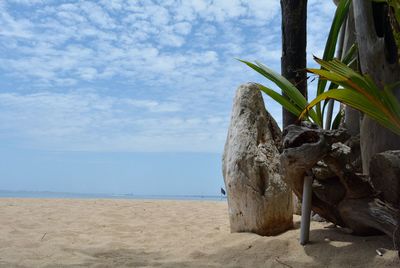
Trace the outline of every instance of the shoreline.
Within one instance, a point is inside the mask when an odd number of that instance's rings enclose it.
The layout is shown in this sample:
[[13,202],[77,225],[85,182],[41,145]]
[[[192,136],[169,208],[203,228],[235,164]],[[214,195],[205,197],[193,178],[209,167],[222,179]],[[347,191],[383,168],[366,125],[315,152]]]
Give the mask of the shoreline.
[[95,194],[87,193],[77,193],[61,192],[39,191],[14,191],[0,190],[0,198],[13,198],[17,199],[19,198],[23,199],[27,198],[38,199],[100,199],[106,199],[133,200],[194,200],[227,201],[227,196],[207,195],[147,195],[125,194],[116,194],[94,193]]

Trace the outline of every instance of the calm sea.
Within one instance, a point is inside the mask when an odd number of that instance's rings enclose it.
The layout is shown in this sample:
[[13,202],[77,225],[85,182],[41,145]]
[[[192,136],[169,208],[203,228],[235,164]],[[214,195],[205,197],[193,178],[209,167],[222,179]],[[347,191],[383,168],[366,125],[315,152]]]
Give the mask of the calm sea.
[[37,191],[10,191],[0,190],[0,198],[61,198],[84,199],[142,199],[165,200],[194,200],[217,201],[226,201],[226,196],[197,195],[145,195],[123,194],[98,194],[76,193],[57,192]]

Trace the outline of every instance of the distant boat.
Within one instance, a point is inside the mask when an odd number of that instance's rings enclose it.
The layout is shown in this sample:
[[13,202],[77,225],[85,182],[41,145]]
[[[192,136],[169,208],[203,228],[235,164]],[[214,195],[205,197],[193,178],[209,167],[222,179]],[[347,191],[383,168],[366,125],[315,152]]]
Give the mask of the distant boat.
[[226,195],[226,191],[221,187],[221,193],[222,195]]

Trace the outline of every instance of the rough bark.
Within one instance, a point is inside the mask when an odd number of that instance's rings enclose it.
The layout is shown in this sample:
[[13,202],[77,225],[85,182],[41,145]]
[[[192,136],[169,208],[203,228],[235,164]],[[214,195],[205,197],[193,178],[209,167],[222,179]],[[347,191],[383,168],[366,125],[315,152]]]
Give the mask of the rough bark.
[[389,202],[395,206],[400,203],[400,151],[388,151],[374,155],[371,161],[370,166],[370,173],[372,180],[371,182],[375,189],[379,192],[383,199]]
[[298,197],[302,196],[304,177],[311,172],[314,178],[313,186],[312,207],[313,211],[330,221],[340,226],[349,228],[356,234],[367,235],[382,232],[392,237],[398,225],[398,219],[399,207],[386,201],[372,186],[370,182],[380,178],[371,178],[361,175],[353,170],[359,168],[354,166],[353,156],[354,141],[349,140],[349,135],[345,129],[333,130],[322,130],[311,124],[304,123],[300,126],[292,125],[285,129],[283,143],[284,149],[281,155],[281,167],[283,180],[289,184]]
[[[303,95],[307,97],[307,77],[305,67],[306,69],[306,31],[307,9],[307,0],[281,0],[282,20],[282,47],[281,70],[281,74],[296,86]],[[285,127],[296,122],[297,120],[296,116],[283,109],[283,126]]]
[[[363,0],[353,0],[354,10],[355,27],[357,34],[357,42],[359,49],[359,54],[361,69],[362,73],[370,75],[375,82],[382,87],[386,84],[390,84],[399,80],[400,74],[400,67],[397,60],[397,52],[393,52],[394,41],[390,37],[391,32],[390,27],[385,21],[388,17],[383,13],[385,9],[381,9],[378,3],[374,6],[375,14],[373,14],[372,2]],[[360,125],[362,158],[363,164],[363,171],[366,175],[369,171],[369,163],[372,156],[383,151],[400,149],[400,138],[396,135],[378,124],[367,116],[364,116]],[[396,90],[395,94],[400,100],[400,90]]]
[[[371,182],[373,186],[376,190],[381,198],[389,203],[393,206],[400,208],[400,151],[387,151],[382,153],[377,154],[372,157],[370,165],[370,170]],[[394,245],[396,249],[400,249],[400,234],[399,230],[400,218],[400,213],[397,219],[397,225],[393,234]]]
[[[281,0],[282,22],[282,46],[281,69],[281,74],[292,83],[296,86],[299,91],[307,98],[306,50],[306,40],[307,4],[307,0]],[[283,127],[286,127],[291,124],[294,124],[297,120],[296,116],[284,109],[282,109],[282,117]],[[300,215],[301,213],[301,201],[293,194],[293,201],[294,213]]]
[[[344,38],[343,53],[342,57],[347,53],[352,45],[356,43],[356,37],[354,17],[353,9],[353,5],[351,4],[348,16],[346,21],[345,36]],[[346,105],[345,112],[345,124],[348,131],[351,135],[355,136],[360,133],[360,112]],[[356,70],[358,69],[357,62],[355,62],[351,67]]]
[[266,110],[260,91],[255,84],[247,84],[239,87],[237,91],[233,106],[232,115],[223,157],[223,173],[227,194],[229,210],[230,227],[232,232],[251,232],[263,235],[275,235],[291,228],[293,223],[292,193],[289,187],[282,181],[280,173],[280,161],[279,157],[281,146],[281,131],[276,123]]

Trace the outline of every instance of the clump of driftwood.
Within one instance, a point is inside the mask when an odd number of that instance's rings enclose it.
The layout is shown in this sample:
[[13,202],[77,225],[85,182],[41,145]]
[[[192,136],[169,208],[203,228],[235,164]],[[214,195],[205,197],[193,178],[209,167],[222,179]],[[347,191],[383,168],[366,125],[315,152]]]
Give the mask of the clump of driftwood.
[[329,130],[323,130],[308,122],[302,122],[301,125],[290,125],[283,131],[283,151],[281,155],[281,166],[282,178],[293,190],[296,195],[301,199],[302,195],[304,178],[308,176],[313,176],[312,193],[312,210],[334,224],[351,229],[354,234],[365,235],[384,233],[393,238],[396,245],[400,246],[400,240],[398,228],[399,222],[400,158],[400,151],[390,151],[378,154],[371,159],[369,176],[363,175],[361,166],[359,138],[349,135],[345,129]]

